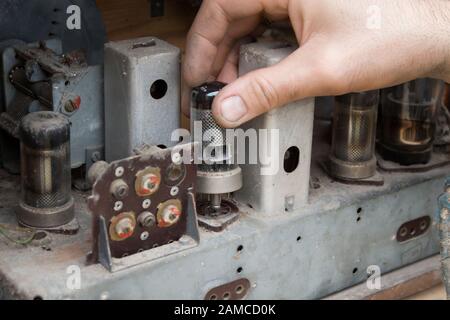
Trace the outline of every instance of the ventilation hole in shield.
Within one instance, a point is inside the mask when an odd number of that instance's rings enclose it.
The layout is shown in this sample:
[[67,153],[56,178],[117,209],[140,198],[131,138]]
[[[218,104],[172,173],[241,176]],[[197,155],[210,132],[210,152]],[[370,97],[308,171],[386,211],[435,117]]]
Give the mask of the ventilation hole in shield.
[[290,173],[296,170],[299,164],[300,156],[300,151],[298,147],[294,146],[292,146],[285,152],[284,159],[284,168],[285,172]]
[[161,79],[160,79],[158,80],[157,80],[152,84],[150,89],[150,93],[153,98],[157,100],[162,98],[166,95],[168,88],[167,82]]

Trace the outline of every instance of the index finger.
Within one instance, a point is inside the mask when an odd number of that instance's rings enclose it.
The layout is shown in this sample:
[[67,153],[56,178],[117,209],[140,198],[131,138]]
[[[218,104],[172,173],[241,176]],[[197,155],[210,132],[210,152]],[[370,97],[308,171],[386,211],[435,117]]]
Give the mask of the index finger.
[[202,5],[189,33],[187,39],[187,45],[183,71],[185,80],[188,85],[193,86],[199,85],[208,79],[220,45],[222,41],[226,36],[230,26],[233,21],[261,14],[264,11],[263,0],[205,0]]

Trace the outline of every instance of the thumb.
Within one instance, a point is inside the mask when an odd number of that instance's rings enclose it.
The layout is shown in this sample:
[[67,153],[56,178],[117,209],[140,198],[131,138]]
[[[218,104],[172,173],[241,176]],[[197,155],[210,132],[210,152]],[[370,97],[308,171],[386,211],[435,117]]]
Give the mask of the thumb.
[[316,91],[312,80],[312,70],[306,50],[298,49],[280,62],[272,66],[260,69],[247,73],[222,89],[218,96],[214,99],[213,110],[214,117],[219,124],[225,128],[236,127],[256,117],[261,114],[289,103],[312,95]]

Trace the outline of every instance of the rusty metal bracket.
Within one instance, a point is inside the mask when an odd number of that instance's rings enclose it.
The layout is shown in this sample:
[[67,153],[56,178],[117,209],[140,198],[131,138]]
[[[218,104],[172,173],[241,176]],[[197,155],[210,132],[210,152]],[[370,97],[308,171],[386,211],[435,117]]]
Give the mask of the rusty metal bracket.
[[[115,272],[147,262],[152,261],[189,249],[196,247],[200,243],[200,239],[196,217],[194,194],[190,192],[189,195],[189,199],[188,216],[194,219],[188,219],[189,222],[187,226],[186,233],[177,241],[172,242],[166,245],[137,253],[133,255],[120,258],[114,258],[111,253],[107,223],[103,216],[98,217],[99,229],[97,239],[98,252],[96,258],[98,262],[111,272]],[[94,257],[91,252],[88,259],[90,260]]]
[[[200,240],[197,221],[197,216],[194,193],[195,167],[192,163],[184,164],[178,161],[179,157],[190,152],[191,145],[187,145],[181,148],[164,150],[157,148],[126,159],[117,161],[107,165],[94,183],[92,196],[88,200],[88,204],[93,216],[93,234],[94,238],[93,249],[88,259],[91,264],[99,262],[109,271],[114,272],[149,261],[158,259],[197,246]],[[174,186],[170,179],[173,175],[169,174],[175,163],[184,167],[184,175]],[[118,185],[125,188],[123,194],[112,189]],[[163,173],[157,176],[151,173],[156,170]],[[139,193],[151,189],[155,191],[147,194]],[[154,219],[144,220],[149,217]]]

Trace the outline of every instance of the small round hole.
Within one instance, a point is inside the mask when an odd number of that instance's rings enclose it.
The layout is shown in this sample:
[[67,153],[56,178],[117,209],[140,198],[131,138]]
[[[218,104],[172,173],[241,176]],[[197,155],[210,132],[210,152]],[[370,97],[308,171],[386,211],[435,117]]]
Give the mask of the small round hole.
[[158,100],[159,99],[163,98],[166,94],[168,89],[168,86],[165,80],[160,79],[158,80],[157,80],[152,84],[150,89],[150,93],[153,98]]
[[211,300],[217,300],[217,295],[213,294],[208,298]]
[[162,144],[156,146],[159,148],[162,149],[167,149],[167,146]]
[[242,273],[243,272],[243,268],[241,267],[240,267],[236,270],[237,272],[238,273]]
[[355,267],[352,272],[354,274],[356,274],[358,272],[358,268]]
[[128,190],[126,186],[120,186],[118,190],[117,191],[117,192],[119,196],[120,197],[124,197],[127,193]]
[[231,296],[229,292],[225,292],[223,295],[223,299],[225,300],[229,300]]
[[290,173],[296,170],[299,164],[300,158],[300,151],[298,147],[294,146],[293,146],[288,149],[287,150],[284,155],[284,168],[285,172]]
[[362,208],[360,206],[357,210],[357,212],[358,214],[362,212]]
[[361,217],[357,217],[356,221],[358,222],[361,221]]
[[241,285],[237,286],[235,290],[236,294],[240,295],[241,294],[243,293],[244,289],[245,288]]
[[406,236],[406,235],[408,231],[406,227],[402,227],[400,230],[400,234],[402,237]]
[[301,235],[300,237],[299,235],[296,240],[298,241],[296,242],[300,242],[302,239]]
[[420,224],[420,228],[421,230],[425,230],[428,226],[428,225],[427,221],[422,221]]
[[239,245],[237,249],[237,252],[241,252],[244,248],[243,245]]

